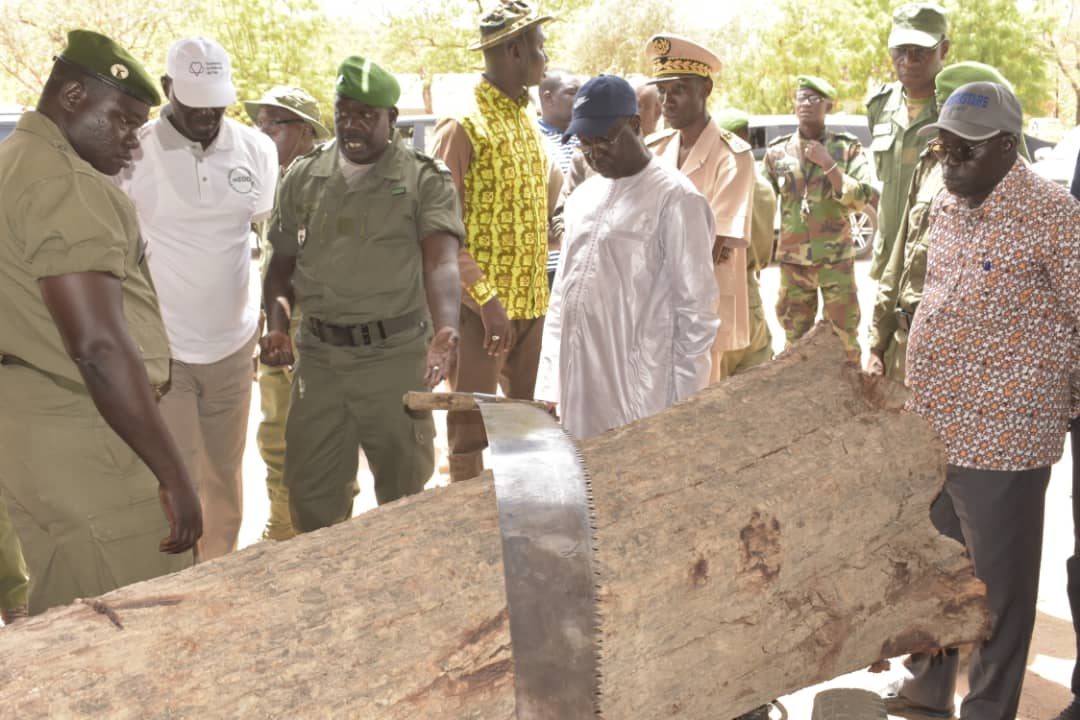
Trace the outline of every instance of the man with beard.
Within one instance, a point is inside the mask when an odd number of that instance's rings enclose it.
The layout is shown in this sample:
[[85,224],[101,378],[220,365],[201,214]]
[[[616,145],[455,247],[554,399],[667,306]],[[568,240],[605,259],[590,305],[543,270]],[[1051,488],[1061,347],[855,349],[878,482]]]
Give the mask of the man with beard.
[[149,75],[129,53],[106,36],[76,29],[55,61],[36,108],[23,114],[14,133],[0,145],[0,269],[3,311],[0,315],[0,492],[22,544],[32,583],[28,607],[30,614],[188,567],[202,524],[198,498],[182,458],[168,432],[157,405],[169,382],[169,346],[150,276],[133,206],[108,178],[127,166],[139,145],[138,130],[160,98]]
[[820,78],[805,75],[797,77],[794,107],[799,126],[795,133],[778,137],[769,145],[761,170],[776,191],[781,207],[781,224],[777,258],[781,271],[776,313],[790,346],[812,328],[818,313],[820,291],[822,312],[844,345],[850,361],[860,364],[858,333],[860,310],[855,282],[855,252],[848,215],[863,208],[873,196],[868,163],[859,141],[853,135],[826,130],[826,119],[837,93],[831,84]]
[[713,248],[713,270],[719,294],[718,313],[720,326],[712,351],[712,383],[732,374],[739,358],[733,353],[749,346],[749,300],[746,276],[746,253],[750,240],[754,178],[754,163],[750,146],[717,125],[708,113],[707,103],[713,89],[712,75],[720,70],[720,61],[712,52],[690,40],[669,34],[650,37],[645,52],[653,66],[652,81],[657,87],[663,115],[670,129],[649,138],[648,146],[660,160],[680,170],[709,201],[715,220],[716,237]]
[[558,408],[565,429],[580,440],[656,413],[705,387],[709,382],[710,350],[719,323],[714,311],[717,293],[710,255],[715,236],[712,215],[706,200],[683,175],[653,157],[643,143],[634,90],[623,78],[602,75],[584,84],[575,99],[573,119],[563,140],[577,134],[583,153],[597,174],[581,184],[565,202],[565,239],[545,328],[535,398]]
[[434,427],[431,413],[406,411],[400,400],[406,391],[430,389],[447,377],[457,347],[460,294],[457,255],[464,233],[454,184],[446,166],[416,150],[394,131],[400,87],[395,77],[367,58],[347,57],[338,70],[335,106],[335,139],[295,162],[284,179],[269,234],[274,251],[263,289],[268,332],[260,341],[262,361],[271,366],[288,366],[296,360],[288,332],[293,307],[304,315],[297,341],[300,358],[296,367],[287,422],[284,482],[288,490],[293,525],[298,532],[308,532],[346,520],[352,514],[359,450],[363,449],[374,476],[376,500],[380,505],[421,491],[434,471]]
[[[947,464],[945,487],[931,507],[931,518],[939,531],[966,544],[977,577],[985,584],[991,618],[990,639],[974,648],[969,667],[969,690],[959,713],[963,720],[1013,720],[1017,712],[1035,618],[1043,531],[1044,500],[1051,467],[1061,456],[1070,413],[1070,377],[1075,365],[1075,333],[1080,320],[1080,207],[1061,186],[1036,175],[1017,155],[1023,122],[1021,104],[1005,85],[978,81],[960,86],[948,97],[937,122],[921,131],[932,138],[928,147],[941,163],[945,189],[932,203],[925,291],[911,329],[907,357],[908,408],[925,418],[944,444]],[[927,655],[907,664],[913,675],[885,705],[892,711],[915,711],[937,717],[951,717],[957,670],[956,657]]]
[[[550,179],[557,168],[549,162],[534,117],[528,109],[528,88],[540,84],[546,65],[544,25],[555,18],[540,14],[525,0],[502,0],[480,20],[480,38],[468,48],[483,53],[485,71],[474,92],[475,110],[461,117],[447,119],[437,126],[432,153],[448,165],[461,199],[466,229],[465,245],[459,257],[461,281],[466,292],[460,312],[461,341],[455,371],[449,379],[455,391],[494,393],[499,386],[509,398],[532,398],[543,325],[549,297],[546,269],[549,221],[555,207],[561,183]],[[450,472],[452,482],[474,478],[483,470],[482,453],[488,442],[479,411],[449,413],[447,418]]]
[[[287,490],[282,479],[285,451],[285,427],[293,375],[291,366],[273,367],[260,362],[257,371],[262,417],[256,436],[259,452],[267,468],[266,483],[270,504],[269,517],[261,537],[272,540],[284,540],[296,535],[291,523]],[[283,175],[293,161],[312,152],[316,143],[326,140],[331,135],[322,123],[318,102],[301,87],[277,86],[268,91],[261,99],[244,103],[246,111],[257,129],[269,137],[275,144],[280,171]],[[274,248],[266,238],[267,226],[263,223],[260,227],[260,271],[264,280]],[[295,338],[302,316],[294,311],[288,333],[290,338]]]
[[135,153],[133,162],[118,178],[120,186],[134,202],[147,247],[149,265],[159,297],[172,352],[172,388],[160,407],[199,491],[205,520],[205,533],[196,549],[196,560],[209,560],[235,550],[242,518],[242,463],[250,406],[253,353],[260,311],[249,290],[252,224],[270,216],[279,172],[274,144],[264,135],[223,115],[236,98],[228,54],[217,41],[200,37],[175,42],[168,52],[162,86],[169,102],[160,117],[140,130],[141,148]]
[[901,221],[908,189],[920,154],[928,140],[918,132],[937,118],[938,108],[934,98],[934,78],[941,69],[950,46],[945,9],[931,3],[910,3],[898,7],[893,13],[893,25],[888,40],[888,51],[898,78],[897,82],[883,85],[867,100],[867,118],[873,139],[869,149],[882,184],[882,192],[878,209],[878,231],[875,239],[870,274],[871,279],[879,279],[890,254]]

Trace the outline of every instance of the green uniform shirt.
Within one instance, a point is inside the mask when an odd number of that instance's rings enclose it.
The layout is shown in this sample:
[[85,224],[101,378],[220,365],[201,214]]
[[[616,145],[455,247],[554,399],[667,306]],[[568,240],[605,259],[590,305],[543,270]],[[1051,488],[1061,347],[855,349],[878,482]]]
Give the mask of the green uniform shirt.
[[346,180],[336,140],[327,143],[291,164],[279,192],[268,236],[275,252],[298,258],[293,278],[296,303],[305,316],[336,324],[354,324],[394,318],[427,307],[422,265],[421,241],[433,232],[446,232],[462,240],[465,233],[455,187],[447,166],[413,149],[395,133],[390,145],[365,174]]
[[870,348],[884,353],[898,327],[894,310],[898,307],[913,314],[921,298],[926,275],[930,210],[933,200],[945,189],[940,163],[925,150],[913,175],[912,183],[906,203],[907,211],[899,228],[897,237],[879,282],[869,333]]
[[875,279],[879,278],[888,259],[902,219],[912,176],[919,157],[931,138],[918,136],[918,130],[938,119],[938,108],[932,97],[914,122],[909,124],[907,107],[902,86],[898,81],[881,87],[867,102],[868,122],[873,138],[870,149],[882,187],[878,213],[878,232],[875,238],[873,257],[869,275]]
[[824,169],[804,159],[802,149],[803,143],[797,132],[779,137],[770,144],[763,161],[763,173],[777,194],[781,209],[781,226],[777,260],[783,263],[814,265],[854,259],[855,252],[848,215],[863,208],[873,195],[867,159],[857,138],[849,134],[826,131],[822,143],[843,174],[841,192],[835,193]]
[[37,281],[42,278],[89,271],[108,273],[122,280],[124,313],[129,332],[145,362],[151,384],[161,384],[169,378],[169,345],[148,269],[133,203],[107,178],[78,156],[51,119],[30,110],[22,115],[13,134],[0,145],[0,209],[4,219],[0,233],[0,351],[54,376],[83,386],[83,379],[65,349],[54,322],[42,298]]

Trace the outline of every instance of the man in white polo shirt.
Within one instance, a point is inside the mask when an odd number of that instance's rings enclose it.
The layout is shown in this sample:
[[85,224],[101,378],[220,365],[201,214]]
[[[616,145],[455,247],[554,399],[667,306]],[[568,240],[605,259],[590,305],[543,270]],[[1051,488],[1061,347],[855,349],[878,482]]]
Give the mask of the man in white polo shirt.
[[136,206],[152,275],[170,341],[172,360],[171,391],[161,400],[161,410],[187,464],[203,504],[204,533],[195,551],[200,562],[235,550],[242,516],[242,464],[252,384],[252,359],[259,311],[249,292],[251,224],[270,216],[278,174],[275,145],[267,136],[223,116],[226,108],[237,100],[227,52],[215,41],[201,37],[177,41],[168,52],[162,86],[169,103],[158,118],[142,128],[133,163],[119,175],[119,182]]

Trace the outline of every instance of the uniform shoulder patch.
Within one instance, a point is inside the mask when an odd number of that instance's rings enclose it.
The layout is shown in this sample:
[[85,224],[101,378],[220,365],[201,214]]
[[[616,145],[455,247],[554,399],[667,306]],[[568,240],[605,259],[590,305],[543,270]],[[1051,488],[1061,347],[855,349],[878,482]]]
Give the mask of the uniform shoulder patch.
[[794,133],[786,133],[788,134],[781,135],[775,138],[775,139],[768,143],[768,147],[772,147],[784,144],[791,138],[793,137]]
[[752,146],[730,131],[720,127],[720,133],[721,137],[729,146],[733,152],[737,153],[748,152],[752,150]]
[[885,83],[880,85],[868,94],[864,103],[870,112],[869,114],[873,115],[877,108],[884,104],[892,93],[893,85]]
[[452,174],[449,168],[443,161],[428,154],[416,147],[410,146],[410,151],[417,159],[426,164],[434,167],[439,173],[448,175]]
[[676,134],[678,130],[671,128],[667,128],[667,129],[656,131],[650,134],[644,138],[644,142],[647,147],[653,147],[670,138]]

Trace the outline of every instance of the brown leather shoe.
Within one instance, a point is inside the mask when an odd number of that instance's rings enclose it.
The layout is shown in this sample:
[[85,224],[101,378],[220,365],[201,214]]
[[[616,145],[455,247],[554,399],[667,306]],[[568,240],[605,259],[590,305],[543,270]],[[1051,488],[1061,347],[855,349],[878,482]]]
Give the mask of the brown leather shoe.
[[10,609],[0,609],[0,620],[2,620],[5,626],[10,625],[17,621],[28,617],[28,608],[25,606],[20,606]]

